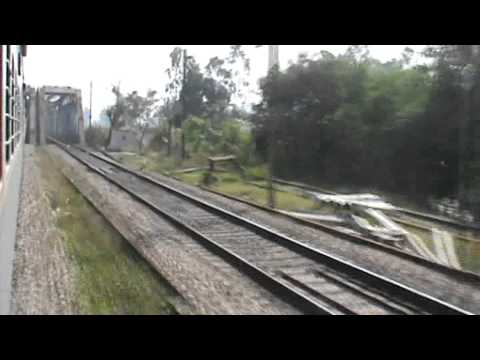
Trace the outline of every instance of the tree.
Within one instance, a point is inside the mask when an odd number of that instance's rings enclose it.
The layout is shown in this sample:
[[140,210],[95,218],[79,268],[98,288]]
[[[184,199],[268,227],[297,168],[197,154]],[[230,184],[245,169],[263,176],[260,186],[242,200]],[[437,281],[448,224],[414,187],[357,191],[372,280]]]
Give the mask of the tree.
[[479,114],[480,108],[480,45],[442,45],[427,47],[423,54],[434,59],[434,65],[439,75],[439,80],[448,80],[449,87],[457,99],[456,103],[449,101],[450,106],[456,105],[461,109],[461,113],[456,112],[457,117],[453,121],[459,126],[457,131],[458,137],[458,193],[462,206],[473,209],[480,217],[480,151],[478,145],[480,138],[480,118]]
[[177,100],[179,97],[182,85],[182,79],[183,75],[182,68],[182,63],[181,63],[183,51],[181,48],[177,47],[176,46],[170,54],[171,63],[170,68],[167,69],[166,72],[170,80],[170,82],[166,86],[165,92],[169,95],[171,99]]
[[[192,115],[200,116],[203,111],[203,75],[193,56],[187,56],[187,51],[177,47],[170,53],[171,62],[171,66],[167,71],[170,81],[166,88],[167,93],[174,104],[175,114],[171,120],[177,128],[182,128],[183,124],[188,117]],[[185,149],[184,136],[182,131],[181,151],[182,159],[185,157]],[[170,134],[169,139],[172,139]]]
[[115,96],[115,104],[110,106],[103,110],[103,114],[105,115],[108,120],[110,125],[107,139],[105,145],[106,149],[110,145],[113,129],[117,129],[123,125],[124,121],[123,117],[126,112],[126,106],[125,99],[120,90],[120,86],[112,86],[112,91]]
[[178,102],[175,123],[176,127],[182,127],[182,123],[190,116],[204,116],[218,123],[226,118],[226,113],[231,104],[232,97],[243,99],[243,90],[248,84],[248,76],[250,68],[250,61],[241,45],[231,45],[229,54],[224,58],[214,57],[210,59],[203,72],[193,56],[188,56],[186,50],[176,47],[170,55],[171,64],[167,71],[169,82],[166,87],[167,94],[171,102]]
[[343,186],[350,190],[372,188],[406,195],[424,207],[428,199],[460,196],[461,204],[480,217],[480,89],[480,47],[476,45],[428,46],[424,53],[435,61],[427,64],[412,66],[411,62],[414,52],[406,47],[401,58],[383,63],[369,56],[367,48],[351,47],[343,54],[336,56],[327,52],[320,52],[312,57],[302,54],[275,78],[267,77],[261,81],[262,100],[254,108],[252,117],[257,155],[265,161],[270,135],[268,122],[274,119],[277,129],[274,148],[275,160],[273,164],[275,175],[332,184],[336,187]]
[[181,127],[183,121],[185,120],[186,114],[201,114],[203,98],[202,90],[203,82],[203,76],[198,65],[192,56],[187,56],[186,50],[176,47],[170,55],[171,60],[171,64],[170,68],[166,70],[170,80],[166,87],[166,91],[169,97],[169,101],[174,104],[174,114],[176,127]]
[[188,56],[185,50],[184,57],[184,76],[180,93],[180,100],[182,104],[182,115],[181,122],[177,127],[181,127],[184,121],[190,116],[201,116],[204,111],[204,76],[198,64],[193,56]]
[[368,45],[350,45],[347,49],[344,55],[341,55],[345,58],[352,62],[364,62],[369,60],[370,56],[370,52],[368,48]]
[[132,126],[135,130],[137,134],[137,138],[139,153],[143,153],[143,148],[145,135],[148,129],[158,124],[158,119],[156,116],[156,111],[155,104],[159,101],[155,97],[157,92],[153,90],[148,90],[145,97],[139,95],[137,91],[133,91],[125,97],[126,111],[132,121]]
[[409,47],[406,47],[402,53],[402,61],[405,66],[406,66],[410,65],[411,61],[412,58],[415,53],[414,50]]
[[[231,45],[229,54],[226,58],[212,57],[205,68],[207,77],[216,81],[218,85],[223,86],[228,93],[229,93],[228,99],[229,101],[232,96],[244,104],[244,90],[249,84],[247,77],[250,72],[250,61],[241,45]],[[224,100],[228,97],[224,96]]]
[[170,108],[169,117],[167,118],[168,124],[168,146],[167,155],[171,155],[172,147],[172,129],[174,125],[180,123],[179,119],[182,115],[182,105],[180,101],[180,93],[182,86],[183,73],[182,60],[183,51],[180,47],[175,47],[170,54],[171,63],[170,67],[166,71],[170,81],[166,86],[165,90],[168,97],[165,102],[165,103],[169,104]]
[[320,53],[311,58],[307,55],[299,56],[296,62],[274,77],[267,77],[262,84],[262,102],[254,107],[255,136],[257,141],[257,149],[265,159],[267,139],[272,136],[267,130],[270,119],[276,119],[276,140],[273,151],[276,160],[273,165],[274,171],[277,176],[321,177],[322,181],[338,183],[347,179],[353,180],[356,186],[374,184],[385,187],[392,186],[391,164],[398,150],[390,145],[393,131],[401,131],[405,121],[424,110],[428,98],[422,92],[429,92],[427,75],[417,70],[404,70],[400,67],[382,64],[366,57],[367,50],[349,48],[347,52],[336,57],[327,52]]
[[231,95],[228,89],[220,82],[212,78],[208,77],[204,79],[203,88],[204,103],[203,106],[203,115],[207,118],[213,121],[216,125],[226,118],[227,114],[230,104]]

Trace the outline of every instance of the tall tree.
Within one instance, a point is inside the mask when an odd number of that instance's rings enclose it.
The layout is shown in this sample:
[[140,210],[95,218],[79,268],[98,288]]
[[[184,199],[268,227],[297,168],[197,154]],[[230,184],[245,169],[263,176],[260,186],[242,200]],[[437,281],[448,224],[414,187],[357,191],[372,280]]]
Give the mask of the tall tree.
[[139,95],[137,91],[133,91],[125,97],[126,111],[132,121],[132,125],[136,132],[136,137],[138,145],[139,153],[143,152],[144,141],[146,132],[151,128],[158,125],[158,119],[156,116],[156,110],[155,106],[158,101],[156,97],[156,91],[152,90],[148,90],[145,97]]
[[127,107],[126,106],[125,99],[120,90],[120,86],[112,86],[112,91],[115,96],[115,104],[107,107],[104,111],[104,113],[109,122],[109,130],[108,135],[105,146],[107,149],[110,145],[113,130],[121,127],[124,123],[124,116],[126,112]]
[[167,120],[168,122],[168,150],[167,154],[171,156],[172,148],[172,132],[173,126],[180,123],[183,111],[180,99],[180,95],[182,87],[183,75],[183,65],[182,61],[183,51],[180,47],[175,47],[170,54],[170,67],[166,70],[169,80],[165,88],[168,98],[166,101],[171,105],[171,111]]
[[338,182],[348,178],[357,185],[377,184],[384,187],[392,186],[391,166],[398,147],[391,146],[393,131],[400,131],[406,122],[410,121],[425,109],[429,90],[428,75],[417,70],[404,70],[400,67],[385,66],[369,59],[356,56],[358,51],[350,50],[336,57],[326,52],[320,53],[313,58],[306,55],[299,56],[297,62],[278,74],[277,78],[269,77],[262,84],[262,102],[256,106],[254,116],[257,149],[266,153],[266,137],[270,136],[266,130],[269,119],[276,118],[278,143],[274,150],[275,156],[274,171],[279,176],[293,175],[309,177],[322,177],[324,182]]
[[459,197],[464,205],[474,210],[480,217],[480,150],[478,144],[480,140],[480,118],[479,114],[480,108],[480,45],[443,45],[439,46],[428,46],[424,54],[435,59],[435,66],[439,74],[450,75],[450,85],[459,98],[458,105],[462,110],[455,120],[458,124],[458,175],[459,179],[458,188]]
[[[250,70],[250,61],[242,45],[231,45],[229,54],[226,58],[212,57],[205,68],[206,77],[210,79],[211,82],[215,81],[220,90],[222,97],[220,101],[229,100],[233,97],[243,105],[245,100],[245,89],[249,86],[248,77]],[[228,90],[228,98],[227,95],[226,90]]]

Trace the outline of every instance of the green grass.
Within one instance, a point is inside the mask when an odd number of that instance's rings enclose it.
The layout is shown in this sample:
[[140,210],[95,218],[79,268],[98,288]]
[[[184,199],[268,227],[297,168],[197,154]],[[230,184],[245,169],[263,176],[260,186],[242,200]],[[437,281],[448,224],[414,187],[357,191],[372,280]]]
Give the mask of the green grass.
[[257,166],[247,167],[245,170],[245,174],[249,179],[254,180],[260,180],[265,179],[268,175],[268,170],[266,165],[259,165]]
[[480,242],[473,242],[459,239],[455,241],[455,246],[458,258],[463,268],[473,272],[480,273]]
[[188,184],[196,186],[200,184],[203,177],[203,173],[199,171],[197,172],[196,172],[180,174],[174,176],[184,182],[188,183]]
[[215,183],[212,187],[214,190],[225,193],[231,195],[244,198],[251,201],[257,202],[262,205],[266,205],[266,191],[260,188],[254,187],[254,186],[239,182],[238,183],[230,182],[223,183]]
[[162,153],[156,152],[150,152],[144,155],[131,154],[114,155],[118,160],[126,165],[142,171],[162,173],[167,173],[178,170],[196,167],[205,167],[207,163],[207,157],[200,155],[195,155],[188,159],[182,160],[172,156],[169,157]]
[[[232,181],[231,177],[227,177],[228,175],[221,174],[231,181],[220,181],[214,184],[213,188],[218,191],[231,195],[243,198],[266,206],[268,202],[268,190],[253,185],[238,181]],[[293,193],[278,192],[275,192],[276,200],[276,206],[278,209],[294,211],[307,210],[312,210],[315,208],[315,204],[312,200]]]
[[[182,161],[177,160],[173,157],[167,157],[162,154],[152,152],[143,156],[135,154],[129,155],[121,155],[118,159],[125,164],[140,170],[161,173],[167,173],[178,170],[196,167],[206,167],[207,163],[206,157],[202,156],[192,156],[192,158]],[[212,186],[213,189],[227,194],[244,198],[248,200],[256,202],[262,205],[267,205],[268,195],[268,191],[253,185],[245,183],[240,174],[227,168],[221,167],[225,170],[221,172],[214,172],[214,176],[216,181]],[[306,198],[299,193],[276,191],[277,208],[285,210],[311,210],[320,208],[313,200]],[[196,171],[188,173],[183,173],[175,174],[175,177],[188,184],[197,186],[201,184],[206,171]],[[264,166],[259,166],[246,169],[246,175],[252,177],[258,176],[263,179],[266,170]],[[265,185],[265,181],[257,180],[258,184]],[[324,206],[325,211],[328,206]]]
[[414,226],[410,226],[405,224],[398,224],[407,231],[419,237],[423,242],[428,249],[434,254],[436,253],[433,238],[432,232]]
[[[278,188],[286,192],[276,192],[277,205],[278,209],[294,211],[305,210],[313,210],[316,212],[327,214],[335,214],[338,210],[336,206],[330,204],[316,203],[310,199],[302,197],[296,190],[287,186],[275,185]],[[257,180],[252,183],[262,186],[261,187],[250,184],[235,182],[228,183],[224,182],[217,183],[212,187],[216,190],[227,194],[236,196],[265,205],[267,204],[267,190],[264,188],[268,185],[266,181]],[[480,242],[465,241],[454,236],[454,242],[459,260],[464,270],[480,273]],[[431,231],[421,229],[417,227],[401,224],[405,229],[420,237],[431,251],[435,254],[435,249]],[[361,216],[368,219],[371,224],[379,226],[379,222],[375,219],[362,212]],[[218,178],[228,176],[223,174]]]
[[302,210],[314,210],[316,207],[315,203],[313,200],[296,195],[297,194],[290,193],[276,192],[277,199],[276,197],[277,205],[276,203],[277,208],[284,210],[290,210],[292,211],[297,210],[301,211]]
[[[480,242],[466,240],[453,236],[456,253],[462,268],[463,269],[471,272],[480,273]],[[417,227],[399,224],[408,231],[420,237],[428,248],[435,254],[436,253],[433,238],[432,232],[427,230],[421,229]]]
[[64,238],[67,251],[75,266],[75,285],[78,296],[78,306],[82,314],[172,314],[176,313],[169,300],[173,296],[173,292],[168,285],[149,265],[92,206],[62,175],[53,164],[53,158],[42,152],[39,156],[39,164],[48,185],[48,195],[52,208],[58,210],[57,225],[65,234]]

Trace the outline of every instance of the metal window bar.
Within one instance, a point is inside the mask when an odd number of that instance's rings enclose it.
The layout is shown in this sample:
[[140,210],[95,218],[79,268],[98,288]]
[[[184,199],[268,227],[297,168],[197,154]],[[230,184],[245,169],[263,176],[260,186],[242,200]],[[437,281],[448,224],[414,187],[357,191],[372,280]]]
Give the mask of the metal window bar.
[[6,99],[5,119],[6,119],[4,148],[6,155],[6,162],[9,163],[18,145],[21,141],[21,135],[22,125],[20,120],[19,120],[22,114],[22,105],[19,96],[20,94],[18,90],[18,77],[15,71],[15,65],[12,52],[11,51],[10,46],[7,46],[7,55],[5,63],[6,65],[6,87],[5,91]]

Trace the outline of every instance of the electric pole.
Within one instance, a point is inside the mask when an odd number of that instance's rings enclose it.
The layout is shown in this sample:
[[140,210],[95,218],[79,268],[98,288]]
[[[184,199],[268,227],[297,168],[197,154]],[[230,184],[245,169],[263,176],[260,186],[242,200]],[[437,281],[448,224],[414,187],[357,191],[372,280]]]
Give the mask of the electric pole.
[[186,108],[185,93],[186,76],[187,56],[187,51],[185,48],[183,51],[183,74],[182,79],[181,100],[182,108],[181,139],[181,159],[184,160],[185,158],[185,136],[183,126],[187,116]]
[[92,127],[92,95],[93,85],[93,81],[91,81],[90,84],[90,104],[89,115],[89,119],[90,127]]
[[[173,121],[172,116],[168,116],[167,114],[167,125],[168,137],[167,156],[170,156],[171,154],[172,142],[172,123]],[[167,110],[169,107],[169,100],[167,100]]]
[[[276,119],[271,117],[269,120],[268,133],[267,131],[268,139],[268,175],[268,206],[271,208],[275,208],[276,203],[274,186],[273,185],[274,156],[275,152],[276,134]],[[269,45],[268,48],[269,52],[268,53],[269,56],[268,61],[268,75],[276,74],[279,69],[279,56],[278,45]]]

